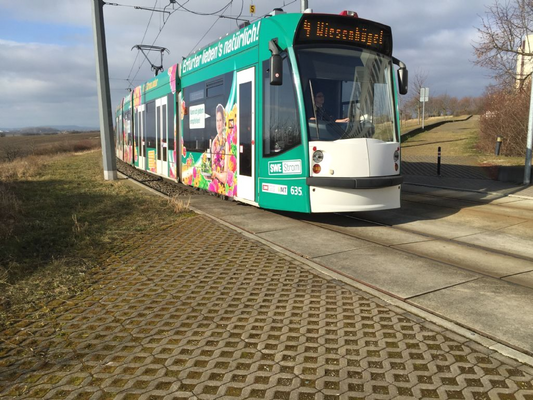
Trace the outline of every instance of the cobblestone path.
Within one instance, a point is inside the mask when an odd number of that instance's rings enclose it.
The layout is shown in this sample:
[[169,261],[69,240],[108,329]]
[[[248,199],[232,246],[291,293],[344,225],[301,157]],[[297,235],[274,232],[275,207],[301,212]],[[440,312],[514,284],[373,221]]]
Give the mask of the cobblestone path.
[[157,232],[134,236],[118,247],[97,275],[96,283],[81,295],[49,305],[48,317],[38,322],[23,321],[1,333],[0,366],[0,398],[137,399],[353,399],[426,398],[455,399],[533,399],[533,370],[430,323],[425,322],[362,292],[311,270],[307,266],[201,216],[196,216]]

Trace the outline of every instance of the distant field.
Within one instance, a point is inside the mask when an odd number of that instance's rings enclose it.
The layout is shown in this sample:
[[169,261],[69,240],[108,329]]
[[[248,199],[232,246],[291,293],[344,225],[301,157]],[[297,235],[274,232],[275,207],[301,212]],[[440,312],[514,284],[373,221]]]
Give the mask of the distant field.
[[48,135],[34,135],[14,136],[0,137],[0,161],[11,161],[15,158],[31,155],[42,155],[56,152],[58,153],[68,151],[78,151],[92,149],[96,148],[100,146],[100,132],[84,132],[82,133],[56,134]]

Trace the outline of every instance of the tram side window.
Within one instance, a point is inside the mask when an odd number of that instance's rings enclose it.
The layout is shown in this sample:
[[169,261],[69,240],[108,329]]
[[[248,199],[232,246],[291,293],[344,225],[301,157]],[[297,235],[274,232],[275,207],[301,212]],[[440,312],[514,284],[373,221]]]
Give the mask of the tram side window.
[[301,143],[301,133],[295,92],[291,68],[287,55],[283,54],[283,84],[279,86],[270,85],[270,79],[269,60],[263,61],[264,112],[263,149],[263,156],[268,157],[275,156],[295,147]]
[[118,139],[119,147],[121,148],[123,144],[123,125],[122,116],[119,116],[118,123]]
[[138,148],[139,148],[139,152],[143,152],[142,151],[139,147],[140,143],[140,113],[136,108],[134,113],[135,117],[133,128],[134,132],[134,145]]
[[118,150],[120,147],[120,139],[121,135],[120,124],[120,117],[118,116],[116,117],[115,130],[115,142]]
[[158,160],[161,160],[162,149],[163,131],[161,121],[161,106],[157,104],[156,109],[156,132],[157,138],[156,136],[157,152],[156,150]]
[[186,113],[183,119],[183,129],[184,145],[188,151],[199,152],[204,152],[210,149],[210,145],[217,135],[216,124],[216,109],[220,104],[225,110],[226,115],[231,111],[225,108],[234,105],[234,98],[230,99],[233,80],[233,72],[229,72],[206,81],[200,82],[184,89],[183,92],[186,104]]
[[174,102],[174,95],[170,93],[167,97],[168,111],[168,150],[174,150],[175,143],[174,118],[174,109],[175,111]]
[[125,122],[126,136],[127,140],[126,145],[131,146],[132,144],[132,140],[131,123],[131,119],[132,113],[131,109],[125,112]]
[[146,106],[146,122],[145,126],[146,128],[145,132],[146,142],[146,146],[153,149],[156,148],[156,115],[155,101],[150,101]]
[[188,151],[192,151],[203,152],[208,146],[208,141],[205,140],[204,135],[205,118],[203,120],[202,109],[205,110],[205,83],[201,82],[192,86],[184,91],[185,100],[187,105],[186,113],[184,116],[183,126],[184,138],[184,145]]

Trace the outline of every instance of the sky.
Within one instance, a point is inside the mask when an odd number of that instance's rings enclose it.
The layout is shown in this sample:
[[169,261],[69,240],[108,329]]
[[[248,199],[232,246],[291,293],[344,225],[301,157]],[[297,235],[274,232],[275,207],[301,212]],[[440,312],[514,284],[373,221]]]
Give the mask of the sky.
[[[85,127],[99,126],[92,17],[92,0],[0,0],[0,129],[12,129],[33,126],[75,125]],[[376,21],[391,26],[394,40],[393,55],[407,64],[412,83],[416,74],[427,77],[425,81],[431,96],[444,94],[460,98],[467,96],[480,96],[491,82],[490,72],[474,65],[473,45],[478,39],[477,27],[481,27],[481,19],[495,0],[356,0],[307,0],[314,12],[339,13],[346,9],[356,11],[359,17]],[[153,76],[153,72],[141,53],[131,48],[139,43],[167,47],[171,54],[164,54],[163,65],[167,68],[192,52],[237,29],[236,21],[218,15],[240,17],[252,21],[268,13],[275,7],[281,7],[287,12],[300,12],[300,0],[177,0],[176,4],[170,6],[170,0],[110,0],[104,9],[108,62],[113,109],[128,92],[127,88],[139,85]],[[171,14],[137,9],[133,6],[158,9],[177,10]],[[159,53],[150,53],[152,60],[159,63]],[[255,15],[250,15],[250,4],[255,5]],[[197,15],[215,13],[227,5],[226,9],[216,15]],[[185,11],[180,5],[193,12]]]

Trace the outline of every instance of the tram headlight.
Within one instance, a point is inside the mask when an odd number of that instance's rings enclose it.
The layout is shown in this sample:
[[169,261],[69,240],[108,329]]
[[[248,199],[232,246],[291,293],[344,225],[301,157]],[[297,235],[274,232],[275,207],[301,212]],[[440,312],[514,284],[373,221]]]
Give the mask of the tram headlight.
[[319,163],[323,161],[324,156],[322,151],[318,150],[314,151],[312,158],[314,162],[318,164]]
[[400,158],[400,148],[397,148],[394,153],[393,155],[394,163],[395,164],[394,166],[396,173],[399,169],[399,167],[398,162]]

